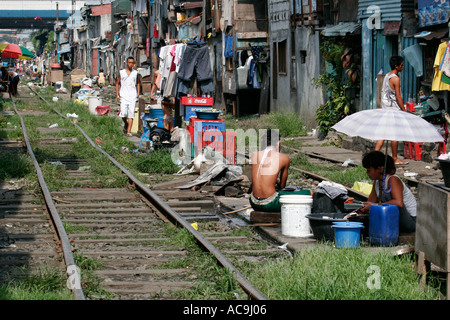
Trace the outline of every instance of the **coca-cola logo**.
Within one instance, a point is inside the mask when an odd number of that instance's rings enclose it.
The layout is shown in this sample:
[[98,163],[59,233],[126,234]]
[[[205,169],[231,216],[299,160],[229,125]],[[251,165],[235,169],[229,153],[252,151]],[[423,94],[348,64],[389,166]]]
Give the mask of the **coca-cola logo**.
[[194,99],[194,103],[205,103],[203,104],[207,103],[207,99],[206,98],[200,99],[196,98],[198,99]]

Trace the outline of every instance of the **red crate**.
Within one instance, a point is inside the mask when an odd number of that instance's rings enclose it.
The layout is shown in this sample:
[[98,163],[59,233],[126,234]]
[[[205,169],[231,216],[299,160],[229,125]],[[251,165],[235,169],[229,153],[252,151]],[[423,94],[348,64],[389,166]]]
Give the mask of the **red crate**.
[[407,101],[406,106],[407,111],[414,112],[415,112],[415,104],[413,103],[408,102]]
[[213,106],[214,102],[212,97],[190,97],[184,96],[182,97],[181,98],[181,102],[179,102],[183,105],[187,105],[192,106],[190,105],[201,106]]
[[225,144],[224,157],[226,159],[226,163],[229,164],[233,164],[233,166],[236,162],[236,132],[232,131],[233,132],[226,132],[225,140]]
[[405,141],[403,141],[403,157],[407,159],[412,159],[411,144],[411,142]]
[[422,143],[415,143],[411,142],[411,159],[416,160],[416,161],[421,160],[422,147]]
[[438,149],[438,155],[444,154],[447,153],[446,148],[446,143],[444,142],[439,142]]
[[202,143],[197,145],[199,150],[203,149],[204,147],[208,146],[212,148],[217,152],[218,152],[223,155],[224,148],[223,131],[218,131],[213,130],[209,131],[206,131],[202,132]]
[[221,153],[225,159],[227,164],[236,164],[236,132],[216,131],[203,131],[202,134],[202,143],[200,148],[200,144],[197,145],[197,152],[203,148],[207,146],[211,147],[217,152]]

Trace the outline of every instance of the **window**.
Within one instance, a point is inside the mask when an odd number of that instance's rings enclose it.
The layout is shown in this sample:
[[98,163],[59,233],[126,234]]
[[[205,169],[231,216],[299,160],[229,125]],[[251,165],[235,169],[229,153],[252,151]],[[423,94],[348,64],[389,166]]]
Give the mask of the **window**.
[[286,75],[287,73],[287,65],[286,61],[287,49],[287,40],[282,40],[284,41],[278,42],[278,73]]

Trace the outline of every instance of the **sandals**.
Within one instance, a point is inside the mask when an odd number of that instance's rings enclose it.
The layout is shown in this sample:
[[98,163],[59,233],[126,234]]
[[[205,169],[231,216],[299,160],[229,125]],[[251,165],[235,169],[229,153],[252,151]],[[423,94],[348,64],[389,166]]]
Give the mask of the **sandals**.
[[406,165],[410,162],[400,160],[400,161],[395,162],[395,165],[400,165],[398,166]]
[[126,136],[128,137],[132,137],[132,134],[131,133],[127,133]]

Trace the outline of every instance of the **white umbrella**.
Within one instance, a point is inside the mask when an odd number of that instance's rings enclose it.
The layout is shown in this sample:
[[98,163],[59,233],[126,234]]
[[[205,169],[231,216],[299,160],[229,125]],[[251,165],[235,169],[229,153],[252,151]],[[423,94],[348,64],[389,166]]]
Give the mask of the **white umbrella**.
[[[439,142],[444,140],[435,127],[424,119],[411,113],[390,108],[384,109],[373,109],[361,111],[348,116],[330,128],[346,134],[351,137],[358,136],[366,139],[375,140],[408,141],[413,142]],[[388,142],[386,141],[386,156],[384,170],[386,170],[387,153],[388,147]],[[381,191],[379,201],[381,204]],[[380,192],[382,184],[380,180]]]
[[411,142],[439,142],[444,140],[435,127],[424,119],[411,113],[390,108],[388,109],[373,109],[361,111],[348,116],[331,127],[337,131],[344,133],[351,137],[356,136],[372,140],[410,141]]

